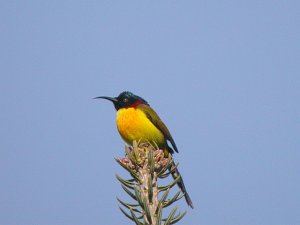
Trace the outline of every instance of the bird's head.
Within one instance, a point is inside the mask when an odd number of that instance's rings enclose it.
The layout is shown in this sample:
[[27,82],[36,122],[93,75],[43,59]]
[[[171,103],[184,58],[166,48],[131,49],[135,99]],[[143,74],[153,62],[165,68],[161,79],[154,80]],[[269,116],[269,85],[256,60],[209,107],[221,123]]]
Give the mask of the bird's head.
[[124,91],[117,97],[113,97],[101,96],[93,98],[95,99],[99,99],[99,98],[108,100],[112,102],[113,102],[114,105],[117,111],[118,109],[125,108],[136,107],[141,104],[145,104],[148,105],[147,101],[146,101],[142,98],[128,91]]

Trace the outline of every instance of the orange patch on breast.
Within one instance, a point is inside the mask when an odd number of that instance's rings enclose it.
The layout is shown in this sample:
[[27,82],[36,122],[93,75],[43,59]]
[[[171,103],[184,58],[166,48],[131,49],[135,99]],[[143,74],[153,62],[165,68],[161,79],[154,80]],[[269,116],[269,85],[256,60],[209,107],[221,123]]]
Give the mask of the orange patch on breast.
[[160,130],[157,129],[140,109],[134,108],[124,108],[118,110],[116,119],[118,131],[122,137],[127,143],[131,145],[134,140],[143,142],[148,141],[153,141],[159,145],[163,145],[165,142],[164,137]]

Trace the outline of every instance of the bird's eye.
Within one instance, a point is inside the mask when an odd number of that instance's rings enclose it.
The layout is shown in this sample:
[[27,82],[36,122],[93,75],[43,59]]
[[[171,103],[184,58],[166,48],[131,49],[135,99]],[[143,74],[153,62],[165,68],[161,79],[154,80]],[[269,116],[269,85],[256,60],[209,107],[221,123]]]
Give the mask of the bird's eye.
[[129,101],[128,98],[124,98],[123,101],[125,103]]

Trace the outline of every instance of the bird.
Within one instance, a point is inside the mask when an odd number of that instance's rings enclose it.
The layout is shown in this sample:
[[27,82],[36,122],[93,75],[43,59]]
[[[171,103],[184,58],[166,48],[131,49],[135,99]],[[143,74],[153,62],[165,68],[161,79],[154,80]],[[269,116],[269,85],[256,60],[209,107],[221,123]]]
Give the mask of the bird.
[[[113,97],[101,96],[93,98],[95,99],[105,99],[110,101],[113,103],[116,110],[116,123],[118,131],[123,140],[129,145],[132,145],[134,141],[147,142],[151,142],[155,144],[164,151],[165,158],[169,154],[173,155],[174,151],[178,153],[178,149],[172,136],[168,128],[160,118],[156,112],[152,109],[147,101],[141,97],[136,95],[131,92],[127,91],[123,91],[117,97]],[[175,170],[171,170],[173,179],[175,179],[180,176],[178,183],[177,183],[183,194],[188,205],[193,209],[193,204],[184,184],[182,177],[173,160],[172,161],[172,167],[175,167]],[[171,146],[167,143],[169,142]]]

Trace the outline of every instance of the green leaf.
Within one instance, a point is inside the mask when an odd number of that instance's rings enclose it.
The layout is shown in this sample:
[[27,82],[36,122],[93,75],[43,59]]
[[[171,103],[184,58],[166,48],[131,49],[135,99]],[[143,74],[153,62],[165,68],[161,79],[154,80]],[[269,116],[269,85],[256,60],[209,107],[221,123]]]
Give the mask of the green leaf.
[[177,197],[180,195],[181,191],[178,191],[173,197],[173,198],[163,203],[163,208],[164,208],[170,205],[180,199],[180,198]]
[[169,172],[172,173],[173,172],[178,168],[179,164],[180,163],[175,163],[177,164],[172,165],[172,169],[171,167]]
[[130,172],[130,169],[126,166],[123,164],[122,163],[120,160],[121,159],[115,158],[114,158],[118,164],[119,164],[125,169],[129,172]]
[[131,220],[134,221],[134,218],[128,214],[127,215],[126,211],[119,206],[119,208],[124,215]]
[[132,208],[133,210],[134,211],[142,214],[142,211],[138,210],[139,209],[133,208],[139,206],[139,204],[132,204],[126,203],[121,200],[117,197],[117,199],[119,202],[120,203],[125,207],[129,209]]
[[165,166],[158,174],[158,176],[163,175],[161,174],[165,173],[165,171],[169,169],[171,165],[173,160],[172,161],[172,157],[170,153],[168,156],[168,160],[166,165]]
[[137,147],[138,149],[139,142],[138,142],[135,140],[134,139],[132,147],[136,149]]
[[186,210],[185,212],[180,214],[179,212],[178,216],[175,217],[170,223],[170,224],[174,224],[181,220],[186,214],[187,212]]
[[133,189],[134,189],[134,185],[137,185],[133,182],[131,182],[122,178],[118,175],[117,174],[115,175],[118,180],[125,186],[128,188]]
[[170,191],[170,189],[167,189],[160,200],[158,204],[158,206],[156,210],[156,214],[160,208],[162,208],[163,203],[166,199]]
[[177,210],[177,205],[171,212],[166,220],[167,221],[163,224],[166,225],[170,225],[173,218]]
[[159,175],[158,177],[162,179],[163,179],[167,177],[175,171],[179,164],[178,162],[176,165],[169,169],[169,171],[165,173]]
[[153,152],[151,149],[148,154],[148,162],[150,167],[150,171],[151,177],[154,172],[155,166],[154,160],[153,153]]
[[168,188],[171,189],[174,185],[178,183],[178,182],[181,178],[181,177],[179,174],[173,181],[172,183],[166,186],[162,186],[158,187],[159,191],[164,191],[168,189]]
[[169,177],[171,173],[170,172],[166,172],[168,173],[164,173],[157,176],[161,179],[163,179]]
[[125,192],[131,197],[135,200],[138,201],[136,196],[134,195],[136,194],[134,194],[123,185],[121,185]]
[[132,177],[133,178],[139,183],[142,183],[141,179],[139,177],[137,173],[136,175],[136,173],[132,171],[131,173],[130,171],[130,174]]
[[143,202],[145,214],[150,224],[152,224],[152,220],[148,204],[146,199],[145,197]]
[[136,224],[137,225],[143,225],[138,219],[134,213],[132,209],[130,209],[130,210],[133,220]]
[[144,208],[144,204],[142,199],[141,198],[140,191],[135,187],[134,186],[135,195],[136,199],[141,207],[143,210]]
[[129,149],[126,149],[126,154],[128,158],[132,163],[136,165],[136,161],[133,155],[135,153],[131,153],[135,150],[130,151]]
[[160,204],[158,204],[157,216],[156,225],[161,225],[161,223],[162,219],[161,221],[162,215],[162,205]]
[[133,155],[135,163],[137,164],[141,161],[139,155],[139,150],[137,146],[135,146],[133,150]]
[[153,177],[149,176],[148,181],[148,193],[149,203],[151,203],[152,205],[153,199],[153,188],[152,184],[153,180],[152,182],[152,178]]
[[139,177],[136,173],[135,171],[134,171],[130,168],[122,164],[120,160],[116,158],[115,159],[123,168],[127,170],[130,174],[137,182],[141,183],[141,181]]
[[140,184],[141,182],[141,181],[139,177],[136,173],[135,171],[134,171],[130,168],[122,164],[120,160],[116,158],[115,159],[118,163],[119,164],[125,169],[128,171],[135,181],[139,182]]

